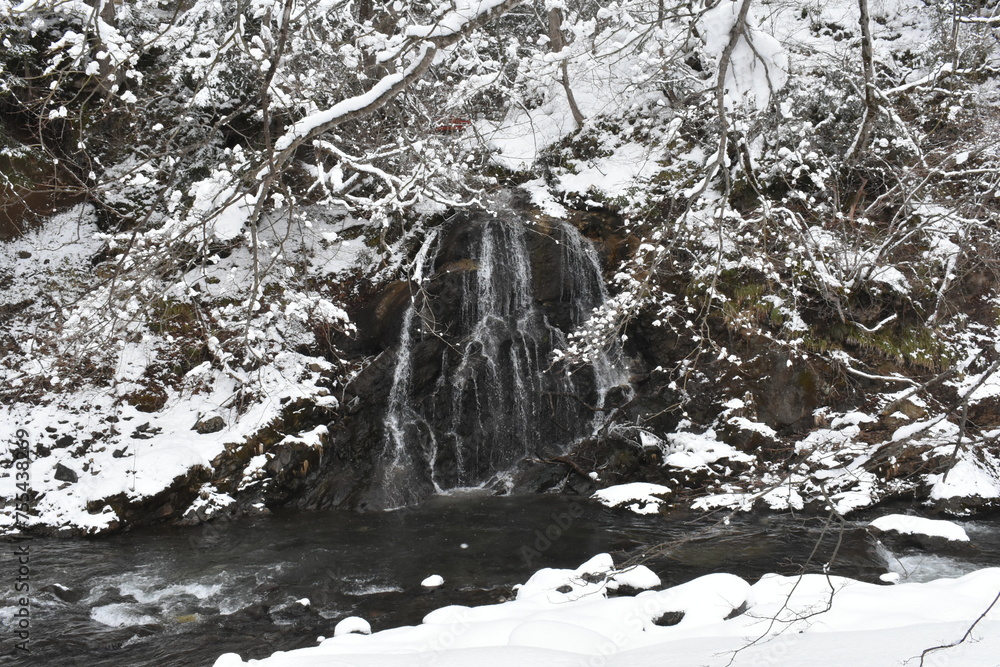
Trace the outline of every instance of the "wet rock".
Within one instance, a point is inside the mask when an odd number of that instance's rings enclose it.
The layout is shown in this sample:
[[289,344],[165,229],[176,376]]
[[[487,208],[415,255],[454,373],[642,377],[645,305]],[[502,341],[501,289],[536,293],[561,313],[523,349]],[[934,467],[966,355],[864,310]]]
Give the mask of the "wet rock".
[[[597,381],[592,369],[584,368],[569,376],[560,368],[547,369],[552,348],[600,298],[600,276],[592,256],[579,249],[587,242],[556,221],[537,221],[527,234],[515,218],[500,221],[487,214],[460,214],[442,229],[432,267],[424,267],[425,278],[418,291],[409,282],[389,286],[364,313],[358,328],[379,337],[386,351],[352,381],[344,393],[342,418],[333,422],[321,474],[310,480],[304,507],[376,508],[416,502],[433,493],[436,485],[446,488],[480,483],[524,457],[550,458],[565,453],[565,449],[593,420]],[[410,443],[405,485],[386,480],[381,461],[389,440],[386,435],[388,402],[399,360],[396,353],[401,325],[412,302],[414,311],[407,360],[408,412],[405,440]],[[518,486],[532,491],[566,487],[566,466],[559,464],[527,467]],[[591,482],[585,476],[569,485],[571,492],[587,493]],[[268,462],[274,474],[290,465],[282,458]],[[486,289],[478,283],[487,269],[495,285]],[[556,443],[551,452],[538,452],[549,443]],[[618,392],[614,400],[626,401],[625,393]]]
[[618,585],[616,588],[607,590],[607,594],[609,598],[620,597],[634,597],[648,589],[634,587],[626,585]]
[[65,482],[72,483],[78,482],[78,474],[74,471],[61,463],[57,463],[53,475],[54,479]]
[[[662,453],[658,447],[638,448],[636,444],[622,437],[614,436],[605,436],[587,439],[579,444],[572,454],[572,459],[581,470],[598,472],[598,479],[594,480],[588,474],[587,479],[593,483],[594,489],[632,481],[641,481],[672,486],[676,484],[672,479],[674,471],[663,466]],[[571,489],[579,488],[583,494],[583,479],[575,472],[573,477],[568,483]]]
[[685,611],[667,611],[653,621],[655,625],[665,627],[675,626],[681,622],[685,616]]
[[122,594],[116,589],[110,589],[101,592],[97,600],[91,603],[91,608],[117,604],[126,604],[135,605],[139,604],[137,598],[130,594]]
[[294,624],[299,627],[312,625],[319,620],[319,616],[307,599],[286,602],[272,607],[268,610],[268,614],[273,621],[278,624]]
[[242,620],[244,623],[248,620],[256,620],[256,621],[268,619],[268,608],[265,604],[259,603],[252,603],[232,615],[234,620],[238,621]]
[[84,591],[70,589],[58,583],[47,585],[40,589],[42,592],[49,593],[64,602],[72,604],[77,603],[85,597],[87,593]]
[[403,313],[409,305],[411,297],[417,290],[409,281],[395,281],[385,286],[376,292],[363,295],[359,298],[360,304],[350,314],[351,320],[355,325],[357,332],[353,335],[342,334],[336,337],[335,343],[337,348],[349,354],[372,355],[391,348],[398,342]]
[[202,466],[194,466],[183,474],[176,477],[160,492],[137,501],[124,492],[107,498],[97,499],[88,503],[87,508],[89,512],[100,512],[108,505],[121,520],[102,532],[108,533],[114,532],[124,526],[132,527],[152,524],[171,519],[179,519],[183,512],[199,494],[204,484],[211,481],[211,471]]
[[254,592],[255,594],[260,595],[270,594],[278,591],[280,587],[276,584],[272,582],[265,582],[255,587]]
[[563,489],[563,493],[585,497],[589,497],[599,488],[595,480],[589,477],[578,474],[570,474]]

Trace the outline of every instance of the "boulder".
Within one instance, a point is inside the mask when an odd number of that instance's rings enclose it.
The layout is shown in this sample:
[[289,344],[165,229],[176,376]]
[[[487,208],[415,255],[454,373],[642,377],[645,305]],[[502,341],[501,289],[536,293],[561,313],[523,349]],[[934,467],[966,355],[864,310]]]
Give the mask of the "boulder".
[[219,415],[212,412],[201,417],[192,428],[201,434],[209,434],[218,432],[224,429],[226,425],[225,420]]
[[55,480],[71,483],[76,483],[79,479],[78,474],[74,471],[61,463],[57,463],[53,475]]

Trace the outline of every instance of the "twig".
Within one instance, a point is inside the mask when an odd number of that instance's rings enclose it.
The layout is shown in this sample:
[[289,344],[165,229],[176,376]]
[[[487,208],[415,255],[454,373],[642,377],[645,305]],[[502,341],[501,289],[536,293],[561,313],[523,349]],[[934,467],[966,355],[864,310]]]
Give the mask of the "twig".
[[923,667],[926,656],[935,651],[951,648],[959,645],[965,642],[971,635],[976,626],[990,613],[993,608],[1000,600],[1000,590],[989,605],[967,629],[962,638],[955,642],[935,646],[923,650],[920,656],[920,661],[919,665]]

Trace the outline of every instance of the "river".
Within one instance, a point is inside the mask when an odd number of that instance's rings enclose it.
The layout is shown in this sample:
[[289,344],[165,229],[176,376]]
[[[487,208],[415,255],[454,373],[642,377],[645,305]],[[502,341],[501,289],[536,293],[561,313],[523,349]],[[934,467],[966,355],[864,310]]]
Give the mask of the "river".
[[[483,493],[457,492],[412,508],[366,514],[337,511],[284,513],[191,527],[154,527],[94,540],[38,538],[31,541],[32,626],[30,660],[14,660],[5,649],[0,665],[209,667],[218,655],[232,650],[248,658],[315,644],[318,635],[331,636],[337,620],[353,614],[367,618],[375,630],[418,622],[428,611],[449,604],[488,604],[509,598],[512,587],[541,567],[575,567],[598,552],[613,552],[617,562],[647,553],[649,566],[670,586],[712,572],[727,571],[752,581],[766,572],[797,573],[819,540],[820,544],[812,570],[817,571],[839,541],[834,532],[823,537],[824,517],[744,514],[722,524],[721,517],[692,514],[641,516],[605,508],[592,502],[553,495],[494,497]],[[956,575],[1000,561],[1000,532],[994,522],[965,522],[975,545],[950,556],[912,552],[901,555],[914,580]],[[830,572],[873,582],[886,570],[885,557],[861,528],[867,519],[861,515],[844,534]],[[430,574],[443,575],[446,584],[436,589],[423,589],[419,583]],[[668,553],[653,554],[650,545],[671,543]],[[6,592],[3,618],[9,618],[12,591]]]

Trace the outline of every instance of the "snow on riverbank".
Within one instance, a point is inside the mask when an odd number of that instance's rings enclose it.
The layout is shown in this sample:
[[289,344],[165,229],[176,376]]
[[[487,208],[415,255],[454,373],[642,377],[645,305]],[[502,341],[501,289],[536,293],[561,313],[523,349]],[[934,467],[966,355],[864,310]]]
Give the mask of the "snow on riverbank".
[[[212,470],[214,460],[225,452],[227,443],[241,443],[279,416],[282,404],[301,399],[323,400],[316,395],[319,373],[308,370],[301,355],[287,354],[278,363],[257,373],[262,399],[250,405],[240,414],[230,406],[236,388],[232,380],[215,371],[206,371],[207,387],[202,393],[168,390],[165,408],[155,413],[145,412],[98,389],[69,395],[66,399],[37,405],[17,404],[0,408],[0,442],[11,443],[18,428],[27,431],[35,452],[30,469],[32,490],[38,494],[30,524],[92,534],[103,532],[122,519],[109,504],[112,498],[123,495],[132,503],[159,495],[197,468]],[[206,412],[224,415],[218,432],[200,433],[192,428]],[[202,501],[214,496],[217,508],[233,501],[207,484],[202,490]],[[13,475],[0,476],[0,499],[16,495]],[[13,513],[0,513],[0,534],[14,527]],[[317,433],[313,445],[320,446]]]
[[932,652],[930,656],[968,667],[995,665],[1000,649],[1000,609],[989,610],[1000,589],[1000,568],[983,569],[960,578],[886,587],[823,574],[794,577],[766,575],[753,585],[734,575],[715,573],[661,591],[645,591],[633,597],[607,598],[607,581],[613,581],[610,556],[599,555],[575,570],[542,569],[518,589],[515,601],[477,607],[449,606],[428,614],[421,625],[387,630],[370,635],[343,634],[312,648],[276,653],[269,658],[245,663],[235,654],[224,654],[214,667],[237,667],[248,663],[265,667],[374,666],[386,667],[418,664],[495,666],[524,665],[602,665],[635,667],[667,665],[749,665],[762,664],[883,667],[916,658],[926,649],[959,641],[975,622],[969,639],[960,645]]
[[[82,205],[55,216],[19,238],[0,245],[0,311],[6,312],[5,330],[18,344],[0,347],[0,467],[9,470],[13,465],[15,434],[22,433],[30,452],[29,482],[0,473],[0,535],[15,531],[14,498],[29,489],[33,499],[27,526],[90,535],[122,529],[135,519],[122,511],[146,505],[150,521],[169,518],[195,521],[210,517],[236,501],[208,479],[217,478],[217,464],[283,418],[284,407],[307,404],[317,410],[333,410],[338,403],[330,390],[342,369],[326,359],[301,352],[316,341],[313,326],[346,327],[346,314],[334,303],[317,293],[272,280],[268,284],[276,300],[250,321],[231,306],[253,284],[251,253],[240,248],[187,275],[162,295],[159,320],[145,325],[137,314],[112,316],[97,292],[105,280],[94,272],[92,261],[107,241],[98,228],[94,208]],[[262,240],[297,242],[310,250],[294,262],[301,274],[332,280],[363,262],[362,243],[342,238],[340,232],[364,222],[320,212],[298,226],[278,217],[261,230]],[[229,460],[239,491],[258,483],[274,454],[261,448],[252,466]],[[233,356],[233,331],[259,343],[258,363],[246,367]],[[290,434],[276,444],[321,449],[324,428]],[[83,303],[93,298],[94,329],[70,317],[70,304]],[[194,304],[212,311],[210,329],[204,328]],[[228,332],[220,323],[228,312],[235,323]],[[44,329],[58,320],[61,330],[54,334]],[[74,320],[80,328],[73,336],[68,333]]]

